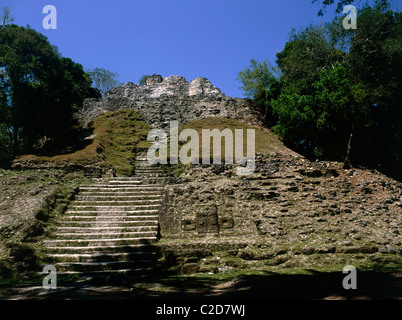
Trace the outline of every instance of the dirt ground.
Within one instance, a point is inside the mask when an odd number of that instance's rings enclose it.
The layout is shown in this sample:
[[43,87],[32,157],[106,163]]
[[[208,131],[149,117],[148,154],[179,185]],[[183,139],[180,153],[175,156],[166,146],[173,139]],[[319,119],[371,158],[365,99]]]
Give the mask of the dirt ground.
[[168,277],[160,278],[156,276],[127,279],[118,284],[113,284],[122,280],[110,279],[105,282],[78,282],[58,283],[57,289],[44,289],[41,284],[8,288],[0,288],[0,300],[149,300],[153,301],[174,300],[228,300],[243,301],[268,300],[402,300],[402,273],[362,271],[357,274],[357,289],[344,290],[342,283],[345,275],[339,272],[325,273],[315,272],[308,275],[295,275],[268,273],[264,275],[243,275],[230,280],[219,281],[206,277]]

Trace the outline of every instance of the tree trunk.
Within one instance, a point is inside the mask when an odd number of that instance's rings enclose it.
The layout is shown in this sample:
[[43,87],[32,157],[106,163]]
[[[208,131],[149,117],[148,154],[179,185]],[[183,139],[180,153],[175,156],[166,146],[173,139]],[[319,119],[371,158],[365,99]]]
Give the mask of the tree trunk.
[[344,162],[343,169],[349,169],[351,168],[350,159],[351,150],[352,146],[352,142],[354,130],[354,125],[353,123],[351,130],[347,147],[347,150]]
[[264,120],[267,121],[268,113],[268,105],[265,106]]
[[18,132],[19,128],[18,127],[14,127],[13,130],[13,156],[15,157],[18,153]]

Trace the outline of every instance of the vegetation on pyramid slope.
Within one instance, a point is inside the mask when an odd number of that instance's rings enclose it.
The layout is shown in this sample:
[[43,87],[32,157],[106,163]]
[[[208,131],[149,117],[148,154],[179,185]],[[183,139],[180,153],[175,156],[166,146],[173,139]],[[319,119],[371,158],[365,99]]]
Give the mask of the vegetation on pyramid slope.
[[123,110],[115,112],[107,112],[95,119],[92,125],[93,129],[93,135],[85,139],[91,143],[80,149],[70,153],[53,156],[45,156],[25,155],[18,157],[17,162],[28,163],[26,162],[59,164],[68,163],[76,165],[88,165],[98,163],[109,166],[114,169],[117,175],[131,175],[133,170],[133,164],[134,154],[146,149],[148,146],[146,139],[149,127],[136,112],[128,110]]
[[[220,118],[208,118],[200,120],[192,121],[180,127],[178,132],[180,132],[186,129],[193,129],[197,131],[200,143],[200,155],[201,157],[202,139],[202,132],[205,128],[210,130],[217,129],[221,132],[226,129],[228,129],[232,131],[234,143],[235,143],[235,130],[239,129],[243,130],[243,144],[244,156],[246,155],[247,139],[247,129],[255,129],[255,152],[258,153],[270,153],[268,154],[279,153],[285,155],[289,155],[298,156],[298,154],[287,148],[278,137],[273,134],[269,129],[259,126],[252,126],[236,119]],[[222,137],[221,142],[222,159],[225,159],[225,139]],[[212,152],[212,138],[211,140],[211,154]],[[234,145],[233,146],[233,150],[235,150]],[[181,143],[185,145],[185,142]]]
[[149,127],[142,119],[140,115],[133,111],[126,110],[114,112],[109,112],[99,117],[94,121],[95,133],[98,138],[99,147],[108,164],[114,168],[118,176],[131,176],[133,172],[133,167],[135,154],[139,153],[145,150],[149,147],[149,143],[146,141]]
[[66,173],[62,170],[37,170],[15,171],[0,169],[0,280],[11,279],[24,280],[29,274],[39,270],[39,264],[42,252],[41,240],[46,237],[53,224],[54,219],[64,214],[70,201],[74,198],[76,188],[81,184],[89,182],[81,172]]

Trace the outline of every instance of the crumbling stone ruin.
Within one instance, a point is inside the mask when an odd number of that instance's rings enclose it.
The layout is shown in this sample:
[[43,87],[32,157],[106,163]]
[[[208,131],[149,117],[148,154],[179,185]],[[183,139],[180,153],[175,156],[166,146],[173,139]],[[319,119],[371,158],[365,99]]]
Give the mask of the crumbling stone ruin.
[[[256,153],[254,174],[239,177],[236,173],[237,165],[190,165],[175,169],[168,165],[151,166],[143,154],[136,157],[134,177],[114,177],[97,167],[97,179],[77,189],[76,197],[64,214],[59,217],[56,232],[45,243],[48,261],[67,272],[102,273],[129,271],[139,272],[161,266],[185,273],[216,273],[233,269],[252,268],[265,271],[267,267],[296,268],[357,264],[369,266],[393,266],[401,264],[402,184],[374,170],[366,168],[345,169],[339,162],[309,160],[285,147],[278,139],[280,147],[264,154]],[[82,126],[91,126],[91,121],[104,112],[131,109],[139,113],[152,128],[166,129],[174,119],[181,124],[210,117],[238,119],[253,125],[261,125],[261,119],[252,100],[227,97],[204,77],[189,81],[179,76],[164,77],[157,75],[148,78],[145,86],[128,83],[110,90],[101,100],[87,100],[83,109],[76,115]],[[178,169],[182,170],[180,174],[173,173]]]
[[167,128],[170,121],[178,120],[180,125],[190,121],[213,117],[223,117],[242,120],[251,124],[257,124],[261,123],[255,104],[249,99],[227,97],[221,90],[212,85],[207,78],[197,78],[189,82],[183,76],[172,76],[164,78],[159,75],[148,77],[145,87],[130,82],[114,88],[107,92],[101,100],[87,99],[81,111],[76,115],[80,123],[85,126],[103,112],[130,109],[137,111],[152,128]]

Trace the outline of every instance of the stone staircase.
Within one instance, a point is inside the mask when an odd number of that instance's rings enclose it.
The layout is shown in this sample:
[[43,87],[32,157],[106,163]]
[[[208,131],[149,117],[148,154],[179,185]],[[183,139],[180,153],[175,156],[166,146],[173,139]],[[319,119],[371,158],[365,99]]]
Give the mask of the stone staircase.
[[[154,244],[158,238],[158,214],[160,206],[162,187],[157,184],[144,183],[145,178],[134,177],[103,179],[94,179],[92,184],[81,186],[75,199],[68,210],[58,222],[52,238],[44,241],[46,249],[45,264],[53,264],[59,274],[101,274],[131,272],[145,272],[153,269],[157,263],[157,253]],[[144,165],[143,171],[147,170]]]
[[151,166],[148,161],[146,154],[140,154],[142,155],[138,155],[135,159],[135,175],[139,177],[150,178],[161,178],[165,176],[165,174],[162,169],[162,168],[156,165],[155,166]]

